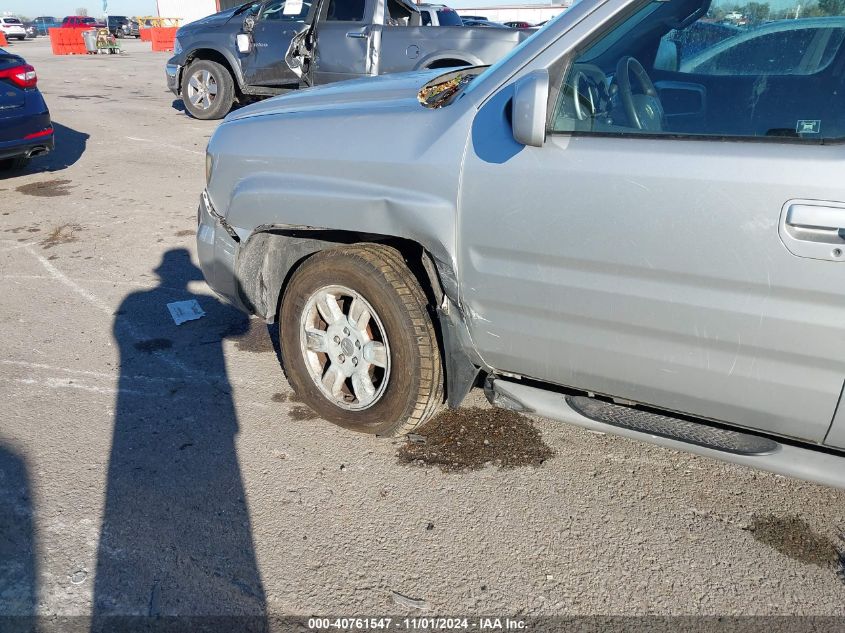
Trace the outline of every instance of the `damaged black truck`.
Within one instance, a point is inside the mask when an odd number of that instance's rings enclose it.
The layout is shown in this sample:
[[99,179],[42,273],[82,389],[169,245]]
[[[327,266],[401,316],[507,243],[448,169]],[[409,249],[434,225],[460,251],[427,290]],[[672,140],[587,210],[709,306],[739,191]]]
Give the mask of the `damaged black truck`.
[[423,26],[417,7],[405,0],[266,0],[245,4],[183,26],[177,33],[173,56],[166,65],[168,88],[182,99],[187,112],[198,119],[218,119],[224,117],[234,105],[308,86],[368,76],[432,68],[490,65],[530,35],[524,31],[457,26]]

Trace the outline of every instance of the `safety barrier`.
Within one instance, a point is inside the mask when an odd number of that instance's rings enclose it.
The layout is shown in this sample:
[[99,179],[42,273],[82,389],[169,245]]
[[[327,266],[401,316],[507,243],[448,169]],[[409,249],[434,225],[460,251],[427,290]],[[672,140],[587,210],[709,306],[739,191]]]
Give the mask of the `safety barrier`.
[[143,41],[151,41],[152,37],[152,27],[142,27],[139,29],[140,39]]
[[82,33],[86,29],[74,28],[49,28],[49,35],[52,51],[54,55],[86,54],[87,50],[85,44]]
[[0,32],[0,46],[4,46],[8,45],[8,42],[3,32]]
[[174,18],[154,16],[136,16],[135,19],[138,23],[140,28],[142,29],[146,27],[151,28],[169,28],[173,27],[178,28],[181,18]]
[[152,51],[173,51],[175,39],[177,29],[176,27],[154,27],[151,29],[151,35]]

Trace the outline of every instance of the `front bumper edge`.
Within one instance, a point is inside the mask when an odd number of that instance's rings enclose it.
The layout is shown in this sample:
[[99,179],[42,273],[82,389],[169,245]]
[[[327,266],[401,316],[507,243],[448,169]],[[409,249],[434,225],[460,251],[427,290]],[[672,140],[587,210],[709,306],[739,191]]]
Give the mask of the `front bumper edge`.
[[246,312],[250,311],[241,299],[240,286],[236,275],[235,268],[240,245],[227,229],[222,218],[216,213],[205,190],[200,198],[198,213],[197,248],[200,267],[208,285],[225,301]]
[[165,69],[168,89],[176,95],[179,96],[180,92],[180,86],[182,67],[181,65],[172,63],[167,63]]

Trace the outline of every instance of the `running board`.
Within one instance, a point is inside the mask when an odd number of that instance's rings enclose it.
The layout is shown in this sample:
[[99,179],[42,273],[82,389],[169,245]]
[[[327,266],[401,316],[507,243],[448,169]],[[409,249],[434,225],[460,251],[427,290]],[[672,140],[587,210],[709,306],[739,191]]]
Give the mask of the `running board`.
[[582,396],[572,396],[495,378],[487,389],[488,397],[495,406],[531,413],[584,427],[594,431],[618,435],[678,450],[692,453],[840,488],[845,488],[845,455],[792,444],[782,443],[770,438],[654,413]]
[[566,401],[572,409],[591,420],[652,435],[676,440],[716,450],[743,455],[763,455],[776,452],[781,445],[771,439],[658,414],[582,396],[566,396]]

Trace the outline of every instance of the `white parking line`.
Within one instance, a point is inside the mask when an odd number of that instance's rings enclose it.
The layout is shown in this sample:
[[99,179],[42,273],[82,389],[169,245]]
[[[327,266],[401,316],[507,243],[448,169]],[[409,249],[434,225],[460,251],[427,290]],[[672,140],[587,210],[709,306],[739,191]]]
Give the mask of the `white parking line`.
[[[24,249],[38,260],[52,278],[87,300],[92,305],[111,318],[114,318],[114,309],[101,299],[75,282],[69,277],[63,273],[44,257],[40,255],[30,247]],[[220,379],[220,376],[211,376],[203,372],[196,372],[176,358],[166,353],[153,352],[160,360],[188,376],[198,376],[209,378]],[[148,340],[155,337],[147,335],[127,318],[117,320],[117,325],[127,329],[131,337],[138,341]]]
[[164,148],[177,150],[201,156],[205,155],[205,152],[190,149],[175,145],[164,143],[154,140],[128,136],[127,135],[126,139],[138,142],[152,143]]

